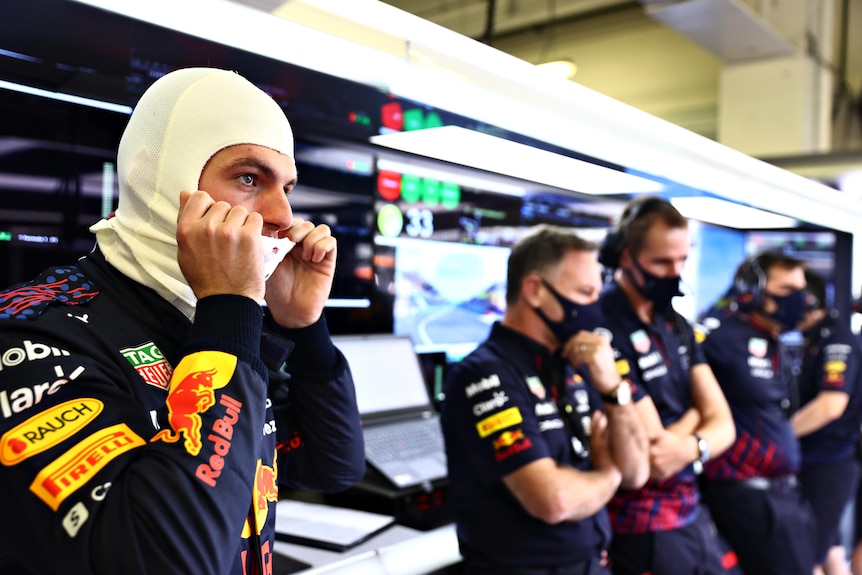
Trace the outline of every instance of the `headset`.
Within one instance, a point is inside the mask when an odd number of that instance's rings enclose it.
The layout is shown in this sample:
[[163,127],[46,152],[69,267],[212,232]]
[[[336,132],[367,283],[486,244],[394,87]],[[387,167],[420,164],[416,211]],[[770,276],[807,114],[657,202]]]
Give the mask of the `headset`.
[[750,310],[759,309],[764,304],[765,288],[767,276],[760,264],[760,254],[749,257],[741,263],[734,276],[730,294],[733,300],[741,309]]
[[619,259],[627,241],[627,232],[630,225],[636,220],[671,204],[662,198],[653,197],[633,206],[625,213],[616,227],[606,235],[599,249],[599,262],[607,268],[617,268],[619,264]]

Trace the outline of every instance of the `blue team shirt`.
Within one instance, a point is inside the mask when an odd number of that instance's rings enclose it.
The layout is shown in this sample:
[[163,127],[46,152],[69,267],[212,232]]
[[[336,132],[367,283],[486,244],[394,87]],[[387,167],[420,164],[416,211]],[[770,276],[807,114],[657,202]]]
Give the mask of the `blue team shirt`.
[[[619,372],[629,379],[638,393],[634,396],[635,400],[647,394],[652,398],[664,426],[674,423],[692,406],[690,372],[690,366],[705,363],[705,359],[688,323],[671,309],[665,315],[657,314],[652,323],[648,325],[641,320],[616,282],[608,286],[600,298],[606,327],[612,336],[612,342]],[[687,525],[695,520],[699,511],[700,499],[693,467],[689,466],[666,480],[649,479],[643,488],[635,490],[620,489],[608,506],[614,533],[642,533],[674,529]]]
[[849,394],[850,400],[842,416],[818,430],[801,438],[802,465],[837,462],[851,456],[860,437],[860,417],[862,413],[862,396],[860,392],[859,379],[862,375],[862,348],[857,337],[851,332],[848,326],[830,314],[804,334],[806,342],[799,385],[801,405],[807,404],[822,391],[837,391]]
[[720,456],[706,463],[704,475],[711,480],[738,480],[757,476],[777,477],[797,472],[800,462],[799,443],[789,421],[787,408],[790,403],[790,385],[777,338],[769,329],[758,324],[754,318],[746,315],[734,313],[710,320],[711,331],[703,333],[703,350],[730,406],[736,427],[736,441]]
[[[458,538],[462,556],[506,565],[537,566],[558,565],[597,557],[610,541],[610,526],[605,510],[585,520],[549,525],[529,515],[502,481],[504,476],[539,458],[550,457],[559,463],[583,470],[591,469],[588,455],[590,415],[601,404],[595,392],[577,372],[555,363],[548,349],[531,339],[498,323],[493,326],[488,339],[462,361],[454,365],[447,379],[441,421],[446,443],[451,496],[455,513]],[[554,397],[554,370],[560,374],[566,396],[575,416],[571,418],[572,441]]]

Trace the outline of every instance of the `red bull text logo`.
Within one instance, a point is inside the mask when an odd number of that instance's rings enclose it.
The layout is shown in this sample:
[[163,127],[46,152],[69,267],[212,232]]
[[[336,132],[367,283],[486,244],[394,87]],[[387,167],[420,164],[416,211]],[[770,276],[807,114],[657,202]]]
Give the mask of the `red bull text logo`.
[[207,463],[201,463],[196,470],[196,477],[211,487],[215,487],[224,465],[224,460],[230,452],[233,429],[238,420],[242,407],[242,403],[224,393],[218,403],[226,408],[225,415],[213,423],[212,432],[206,438],[212,443],[214,452],[209,458]]
[[168,410],[170,428],[159,431],[150,441],[159,440],[174,444],[183,436],[185,449],[190,455],[197,456],[202,448],[201,433],[202,421],[200,416],[215,404],[215,390],[222,388],[230,381],[236,366],[236,357],[227,353],[208,351],[195,353],[184,358],[174,372],[170,384],[170,389],[166,402]]

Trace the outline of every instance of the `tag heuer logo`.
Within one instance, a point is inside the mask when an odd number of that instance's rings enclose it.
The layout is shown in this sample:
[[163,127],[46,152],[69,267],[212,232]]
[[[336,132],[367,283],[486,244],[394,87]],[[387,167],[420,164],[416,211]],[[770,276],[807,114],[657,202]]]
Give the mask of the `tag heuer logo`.
[[759,358],[765,357],[768,348],[768,344],[766,340],[762,338],[750,338],[748,344],[748,350],[751,356]]
[[119,351],[135,369],[145,382],[149,384],[164,390],[168,390],[170,380],[173,370],[169,364],[164,358],[162,353],[153,342],[149,342],[136,347],[123,349]]
[[635,350],[642,354],[648,352],[651,346],[651,342],[648,336],[644,330],[638,330],[630,335],[630,340]]
[[546,392],[545,387],[541,380],[538,376],[530,376],[526,378],[526,382],[531,392],[537,397],[542,400],[546,397]]

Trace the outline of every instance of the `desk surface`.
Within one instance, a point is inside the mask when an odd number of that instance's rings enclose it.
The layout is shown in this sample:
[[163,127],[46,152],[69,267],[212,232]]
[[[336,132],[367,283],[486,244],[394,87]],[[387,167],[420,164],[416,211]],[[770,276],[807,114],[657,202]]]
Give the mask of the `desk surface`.
[[[304,575],[328,574],[397,575],[423,575],[456,563],[461,560],[454,525],[450,524],[428,531],[421,531],[395,524],[361,544],[344,552],[331,551],[279,541],[275,542],[274,551],[310,565],[310,567],[294,573]],[[279,572],[273,575],[287,575]]]

